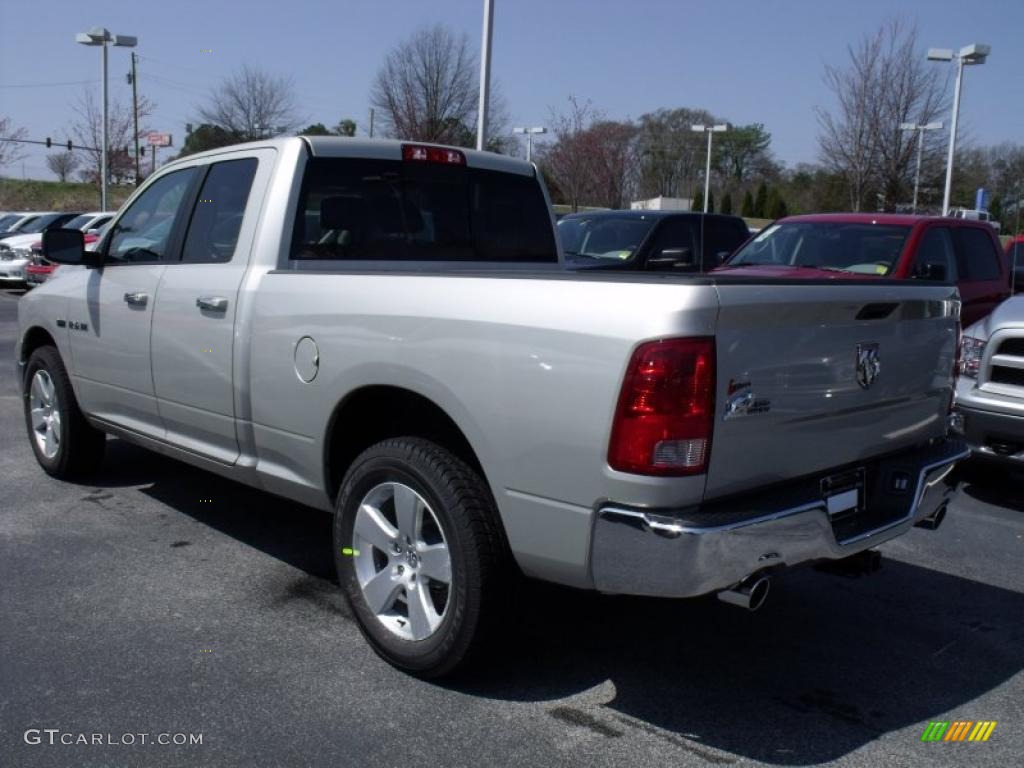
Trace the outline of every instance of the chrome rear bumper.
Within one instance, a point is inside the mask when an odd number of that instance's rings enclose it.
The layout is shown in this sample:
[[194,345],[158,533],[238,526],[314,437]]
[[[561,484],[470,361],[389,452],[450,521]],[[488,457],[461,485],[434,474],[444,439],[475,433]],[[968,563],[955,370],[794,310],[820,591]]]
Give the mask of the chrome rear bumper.
[[[595,588],[603,592],[673,597],[697,596],[728,588],[759,571],[811,561],[845,558],[907,532],[915,523],[929,517],[946,504],[956,485],[949,476],[956,462],[969,456],[969,450],[959,440],[946,440],[909,458],[904,454],[898,457],[902,467],[912,462],[917,480],[916,490],[906,498],[905,511],[885,524],[838,541],[824,499],[812,497],[794,505],[791,498],[777,508],[765,511],[764,494],[751,506],[756,510],[744,518],[744,501],[733,502],[710,512],[703,508],[694,510],[642,510],[607,503],[599,508],[591,541],[591,572]],[[868,465],[868,471],[882,471],[887,464]]]

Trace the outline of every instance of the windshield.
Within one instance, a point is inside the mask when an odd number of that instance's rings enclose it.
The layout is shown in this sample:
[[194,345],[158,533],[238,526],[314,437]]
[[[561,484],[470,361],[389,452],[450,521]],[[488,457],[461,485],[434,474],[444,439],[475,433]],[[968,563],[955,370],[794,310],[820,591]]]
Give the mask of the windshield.
[[1,217],[0,218],[0,231],[4,230],[13,224],[22,217],[19,215],[6,215]]
[[600,216],[591,218],[583,217],[568,217],[558,221],[557,230],[564,253],[570,260],[579,261],[587,259],[606,259],[612,261],[626,260],[631,257],[655,224],[654,218]]
[[91,221],[95,218],[93,215],[85,214],[74,218],[62,225],[63,228],[68,229],[82,229]]
[[910,226],[880,225],[865,223],[792,222],[773,225],[756,236],[731,259],[728,266],[755,265],[768,265],[802,267],[885,276],[894,269],[910,230]]
[[30,222],[18,229],[19,234],[29,234],[42,232],[49,224],[63,214],[47,214],[39,216]]
[[30,226],[40,217],[36,216],[30,216],[21,218],[20,222],[11,224],[8,233],[23,233],[30,232]]

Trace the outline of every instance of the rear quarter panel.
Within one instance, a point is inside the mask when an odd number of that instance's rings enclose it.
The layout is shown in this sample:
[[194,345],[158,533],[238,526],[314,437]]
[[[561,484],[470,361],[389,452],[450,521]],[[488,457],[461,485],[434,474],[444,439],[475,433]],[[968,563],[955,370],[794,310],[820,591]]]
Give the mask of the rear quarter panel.
[[[272,272],[264,276],[254,299],[251,362],[252,422],[260,455],[258,468],[265,476],[286,478],[324,488],[324,436],[334,407],[349,393],[371,384],[402,387],[431,399],[461,427],[485,470],[514,553],[525,572],[584,587],[593,508],[605,498],[655,507],[699,503],[704,478],[647,478],[614,472],[607,466],[606,455],[612,417],[625,367],[635,345],[642,340],[677,335],[710,335],[714,328],[718,302],[712,285],[680,283],[655,284],[591,279],[533,279],[452,275]],[[312,383],[303,383],[294,371],[294,348],[303,335],[312,337],[320,349],[320,371]]]

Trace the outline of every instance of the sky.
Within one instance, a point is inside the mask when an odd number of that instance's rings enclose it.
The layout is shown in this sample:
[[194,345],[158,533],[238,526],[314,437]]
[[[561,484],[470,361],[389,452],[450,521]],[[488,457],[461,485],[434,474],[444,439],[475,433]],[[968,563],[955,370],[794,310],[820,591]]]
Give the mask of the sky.
[[[966,70],[961,110],[961,136],[978,145],[1024,141],[1024,0],[728,0],[724,2],[683,0],[495,0],[492,77],[503,93],[514,125],[549,125],[553,110],[563,111],[571,94],[615,119],[634,118],[659,108],[698,107],[737,124],[762,122],[772,135],[775,158],[790,166],[817,159],[815,107],[832,108],[835,100],[822,82],[825,64],[844,64],[848,48],[895,14],[917,25],[921,47],[957,48],[977,41],[993,46],[987,64]],[[440,23],[467,34],[472,48],[479,50],[484,0],[290,0],[284,3],[265,0],[170,0],[162,3],[115,0],[49,0],[44,4],[13,2],[4,7],[5,38],[0,50],[0,113],[35,139],[67,140],[72,106],[84,88],[100,92],[100,51],[73,43],[75,34],[97,26],[139,38],[139,87],[157,106],[148,126],[173,135],[175,148],[181,146],[187,122],[198,123],[197,111],[217,82],[248,64],[292,79],[302,124],[354,119],[362,136],[367,130],[371,83],[387,52],[422,26]],[[110,48],[111,95],[130,102],[128,48]],[[39,147],[21,162],[0,171],[11,177],[54,178],[45,165],[46,149]]]

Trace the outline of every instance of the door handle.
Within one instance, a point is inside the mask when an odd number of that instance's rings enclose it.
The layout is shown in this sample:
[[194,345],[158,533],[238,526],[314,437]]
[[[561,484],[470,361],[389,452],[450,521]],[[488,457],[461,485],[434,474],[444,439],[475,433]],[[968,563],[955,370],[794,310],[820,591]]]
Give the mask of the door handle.
[[196,299],[196,306],[201,310],[216,311],[220,312],[226,310],[228,305],[228,298],[213,296],[204,296]]
[[135,292],[133,293],[125,293],[123,298],[126,303],[133,306],[146,306],[148,299],[148,294],[141,292]]

